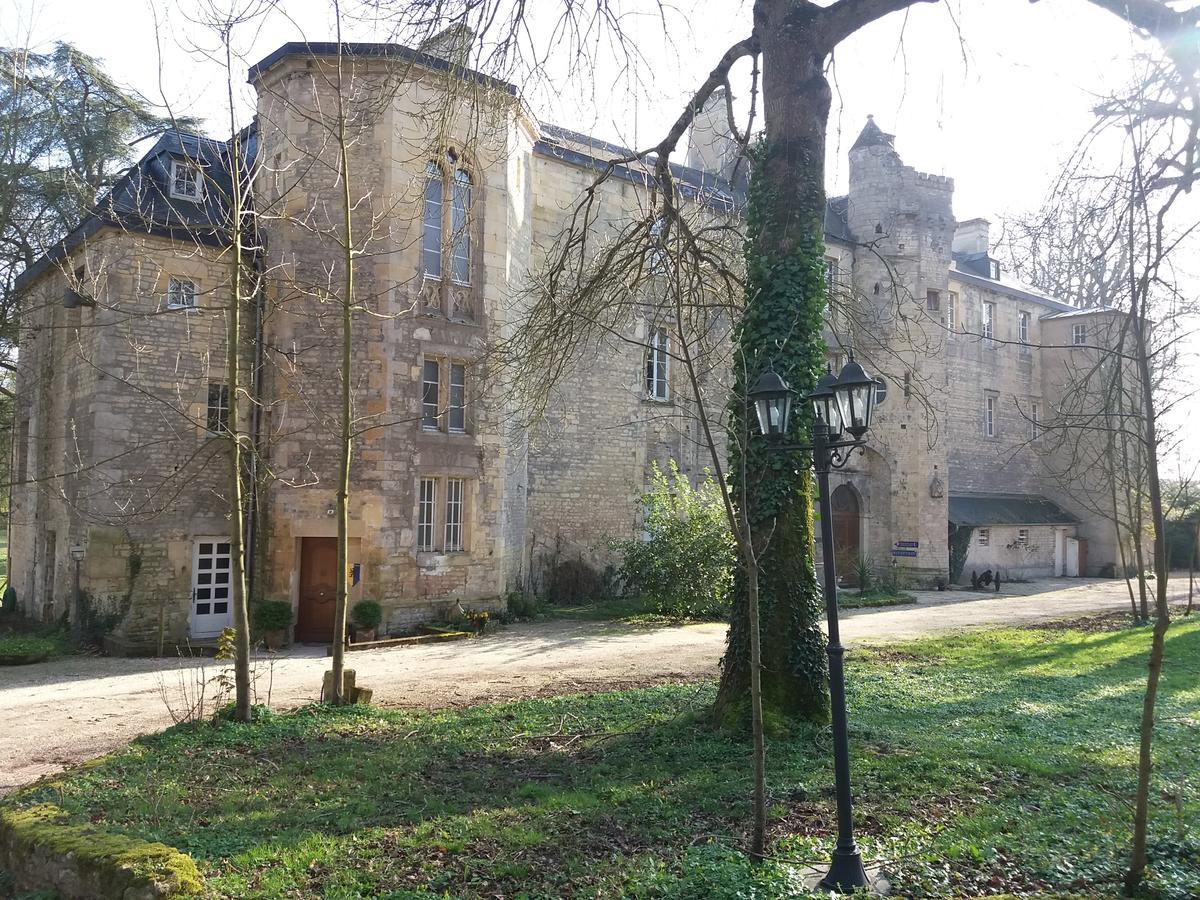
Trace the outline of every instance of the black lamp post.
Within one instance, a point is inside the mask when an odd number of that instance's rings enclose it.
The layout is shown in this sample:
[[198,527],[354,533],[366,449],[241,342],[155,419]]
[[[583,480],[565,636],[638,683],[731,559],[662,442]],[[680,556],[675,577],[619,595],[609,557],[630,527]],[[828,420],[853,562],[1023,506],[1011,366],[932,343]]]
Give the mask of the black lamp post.
[[[819,887],[846,893],[870,884],[854,839],[846,702],[842,644],[839,631],[829,472],[846,464],[855,449],[863,449],[880,383],[868,376],[852,356],[837,377],[829,370],[806,397],[814,406],[817,415],[812,430],[813,445],[784,444],[788,432],[793,393],[788,386],[773,370],[762,373],[748,394],[754,404],[760,428],[773,451],[811,451],[818,484],[823,554],[824,591],[828,626],[828,655],[838,823],[838,838],[829,870]],[[842,439],[843,430],[849,433],[849,439]]]

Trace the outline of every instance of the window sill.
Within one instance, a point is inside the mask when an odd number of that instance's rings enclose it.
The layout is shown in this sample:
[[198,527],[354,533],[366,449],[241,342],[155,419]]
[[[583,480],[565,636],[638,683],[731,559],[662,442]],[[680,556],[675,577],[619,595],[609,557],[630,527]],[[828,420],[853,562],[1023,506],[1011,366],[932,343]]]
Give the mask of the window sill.
[[469,558],[467,551],[417,550],[415,555],[418,568],[436,568],[443,565],[452,564],[460,560],[465,560]]
[[642,398],[642,402],[658,405],[673,405],[673,398],[669,397],[660,398],[649,395],[644,395]]
[[197,313],[201,310],[198,306],[178,305],[167,305],[164,310],[167,312],[181,312],[189,314]]
[[462,430],[448,430],[440,428],[434,428],[422,427],[420,433],[423,436],[439,436],[456,438],[473,437],[473,432]]

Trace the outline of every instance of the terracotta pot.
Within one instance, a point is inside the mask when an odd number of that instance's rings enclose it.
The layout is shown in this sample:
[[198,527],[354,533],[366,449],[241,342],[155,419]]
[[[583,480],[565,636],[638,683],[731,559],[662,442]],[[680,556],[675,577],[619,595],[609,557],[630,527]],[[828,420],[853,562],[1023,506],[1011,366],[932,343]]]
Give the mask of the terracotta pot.
[[264,640],[269,651],[277,651],[282,648],[287,644],[287,635],[288,633],[286,629],[278,629],[264,632]]

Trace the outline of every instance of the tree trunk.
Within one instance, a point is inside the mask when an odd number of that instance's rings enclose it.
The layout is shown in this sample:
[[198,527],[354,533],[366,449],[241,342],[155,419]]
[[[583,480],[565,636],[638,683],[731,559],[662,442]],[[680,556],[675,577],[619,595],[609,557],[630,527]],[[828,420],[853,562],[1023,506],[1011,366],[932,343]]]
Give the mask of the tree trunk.
[[[823,719],[827,714],[825,639],[819,627],[820,595],[815,576],[812,519],[812,477],[808,455],[770,452],[758,429],[746,427],[746,388],[770,366],[800,394],[813,388],[826,353],[821,334],[824,301],[823,254],[825,136],[831,95],[823,70],[827,38],[815,22],[820,9],[773,0],[755,6],[755,31],[760,41],[766,135],[752,170],[747,223],[747,299],[736,337],[738,360],[730,419],[730,468],[737,495],[746,497],[750,532],[759,532],[773,519],[775,526],[770,544],[761,551],[757,593],[761,610],[763,715]],[[750,661],[750,583],[741,572],[735,584],[731,624],[715,711],[721,723],[745,722],[754,668]],[[811,419],[807,404],[797,402],[793,416],[791,440],[807,439]]]
[[1187,616],[1191,614],[1193,607],[1194,583],[1194,573],[1198,554],[1200,554],[1200,524],[1198,524],[1193,537],[1193,541],[1192,552],[1189,559],[1188,592],[1188,600],[1186,609],[1184,615]]
[[234,109],[230,36],[225,35],[225,45],[231,136],[231,264],[231,297],[227,337],[228,418],[227,439],[229,451],[230,531],[230,554],[235,637],[234,648],[235,719],[247,723],[251,718],[250,641],[244,540],[245,528],[242,464],[242,439],[239,396],[241,381],[240,359],[241,343],[241,313],[243,282],[243,240],[241,163],[238,133],[233,117]]
[[754,762],[753,809],[753,830],[751,858],[754,862],[761,862],[765,857],[766,823],[765,774],[765,744],[761,681],[761,642],[759,638],[758,567],[756,560],[750,560],[747,571],[749,623],[750,627],[750,664],[753,752]]
[[1135,354],[1143,412],[1143,445],[1146,455],[1146,474],[1154,536],[1153,551],[1155,575],[1155,620],[1140,727],[1137,788],[1135,802],[1133,843],[1130,865],[1124,884],[1127,894],[1134,894],[1141,884],[1147,861],[1146,852],[1150,780],[1152,769],[1152,745],[1156,699],[1163,662],[1166,635],[1170,622],[1168,599],[1168,576],[1164,509],[1156,454],[1158,443],[1150,354],[1146,338],[1147,321],[1145,305],[1148,295],[1148,279],[1144,276],[1133,293],[1131,309],[1135,342]]
[[335,2],[338,42],[338,75],[337,80],[338,102],[338,150],[343,192],[343,229],[342,242],[344,274],[342,304],[342,346],[340,416],[340,457],[336,499],[338,569],[332,651],[332,702],[337,706],[353,700],[345,695],[343,678],[348,604],[348,502],[352,448],[352,321],[354,278],[354,265],[351,194],[349,180],[348,143],[340,35],[340,10]]

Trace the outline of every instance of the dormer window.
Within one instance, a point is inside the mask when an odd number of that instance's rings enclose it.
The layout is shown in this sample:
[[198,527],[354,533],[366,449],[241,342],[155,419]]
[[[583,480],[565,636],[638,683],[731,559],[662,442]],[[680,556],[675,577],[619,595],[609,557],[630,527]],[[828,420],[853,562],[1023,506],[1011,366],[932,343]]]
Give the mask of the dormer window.
[[170,194],[172,198],[199,202],[203,196],[202,173],[197,165],[189,161],[175,159],[171,160]]
[[992,280],[1000,280],[1000,265],[999,261],[990,258],[988,261],[990,276]]

